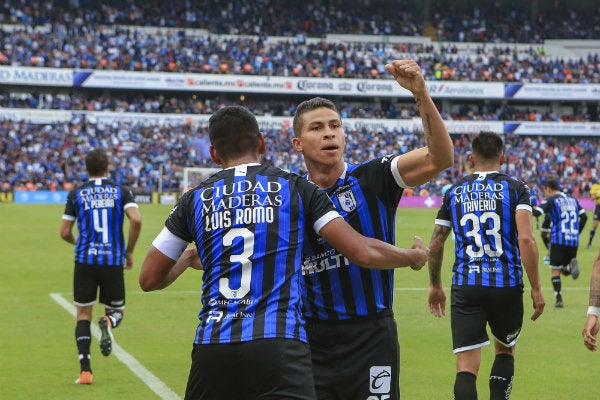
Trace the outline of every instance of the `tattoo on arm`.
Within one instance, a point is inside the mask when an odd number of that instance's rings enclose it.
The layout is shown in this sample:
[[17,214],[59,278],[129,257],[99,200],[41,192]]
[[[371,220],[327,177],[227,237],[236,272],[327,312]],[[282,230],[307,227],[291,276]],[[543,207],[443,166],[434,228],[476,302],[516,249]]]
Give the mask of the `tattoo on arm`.
[[431,284],[439,285],[441,282],[441,270],[443,259],[444,243],[447,238],[450,231],[450,228],[438,225],[435,225],[430,244],[430,251],[428,260],[430,279]]
[[420,108],[421,104],[422,101],[420,97],[415,97],[415,101],[418,108],[419,106]]
[[431,135],[432,131],[431,124],[430,115],[428,114],[424,114],[426,115],[421,119],[423,119],[424,133],[427,146],[429,149],[431,145]]
[[600,307],[600,278],[593,276],[591,280],[590,290],[589,303],[590,306]]

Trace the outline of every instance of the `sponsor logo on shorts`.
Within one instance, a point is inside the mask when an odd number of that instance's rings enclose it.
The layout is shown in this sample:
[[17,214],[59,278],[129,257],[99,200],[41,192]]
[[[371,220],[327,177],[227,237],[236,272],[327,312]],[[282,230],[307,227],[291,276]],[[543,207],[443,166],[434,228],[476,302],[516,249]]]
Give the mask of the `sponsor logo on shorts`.
[[370,369],[370,392],[376,394],[389,393],[391,386],[391,366],[372,366]]

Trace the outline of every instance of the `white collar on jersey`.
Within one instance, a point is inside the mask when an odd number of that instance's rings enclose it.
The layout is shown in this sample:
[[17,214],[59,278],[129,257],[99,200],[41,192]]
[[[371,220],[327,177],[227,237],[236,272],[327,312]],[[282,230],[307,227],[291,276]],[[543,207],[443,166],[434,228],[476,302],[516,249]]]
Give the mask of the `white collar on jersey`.
[[[347,162],[344,162],[344,169],[342,173],[337,179],[345,179],[346,174],[347,172],[348,166]],[[308,173],[306,175],[306,179],[311,182],[313,183]]]
[[226,168],[222,169],[225,170],[234,169],[240,167],[256,166],[260,166],[261,164],[256,162],[252,162],[252,163],[241,164],[234,166],[233,166]]
[[108,179],[108,176],[102,176],[104,177],[99,177],[89,178],[89,181],[94,181],[96,185],[97,184],[99,185],[103,179]]

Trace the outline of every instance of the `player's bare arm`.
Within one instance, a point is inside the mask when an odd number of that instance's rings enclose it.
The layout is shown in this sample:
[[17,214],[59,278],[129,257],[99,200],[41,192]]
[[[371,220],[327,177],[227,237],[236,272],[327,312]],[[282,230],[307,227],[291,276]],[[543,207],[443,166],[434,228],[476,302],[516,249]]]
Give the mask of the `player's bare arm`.
[[445,125],[428,91],[419,65],[414,60],[395,60],[391,63],[386,65],[386,70],[391,73],[399,84],[413,94],[422,119],[424,133],[427,146],[422,148],[410,151],[398,159],[398,168],[405,183],[410,186],[418,186],[432,179],[445,169],[452,166],[454,155],[453,144]]
[[352,228],[348,223],[341,218],[335,218],[328,223],[320,230],[319,234],[333,247],[345,256],[352,262],[362,267],[374,269],[389,269],[405,267],[421,268],[427,260],[428,250],[424,245],[419,237],[415,237],[415,241],[411,249],[400,248],[377,239],[365,237]]
[[533,231],[532,214],[530,211],[521,209],[516,211],[515,216],[518,234],[519,249],[521,254],[522,263],[528,278],[531,288],[531,295],[534,311],[530,319],[534,321],[543,313],[545,302],[542,292],[541,287],[538,265],[539,259],[539,252]]
[[600,324],[598,320],[598,315],[600,312],[600,252],[595,260],[590,281],[589,305],[586,322],[583,329],[582,334],[585,346],[591,351],[597,351],[597,336],[600,329]]
[[137,206],[128,207],[125,211],[126,215],[129,220],[129,229],[126,252],[126,263],[124,268],[128,270],[133,267],[133,253],[141,231],[142,221],[141,215]]
[[61,222],[60,235],[62,239],[68,243],[75,245],[77,240],[72,231],[73,226],[75,221],[63,219]]
[[428,259],[430,286],[428,298],[428,305],[430,313],[437,317],[445,316],[445,306],[446,298],[441,279],[441,269],[443,262],[444,245],[446,240],[450,233],[451,229],[445,226],[436,224],[430,241],[430,249]]

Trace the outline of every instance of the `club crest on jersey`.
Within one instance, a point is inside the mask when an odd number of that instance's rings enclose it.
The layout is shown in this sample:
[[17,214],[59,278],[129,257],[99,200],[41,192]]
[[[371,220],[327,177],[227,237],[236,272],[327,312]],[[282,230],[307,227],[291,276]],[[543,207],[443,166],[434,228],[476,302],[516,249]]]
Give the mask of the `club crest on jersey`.
[[353,193],[351,190],[347,190],[340,193],[337,193],[336,196],[340,205],[341,209],[346,212],[350,212],[356,210],[357,203]]

